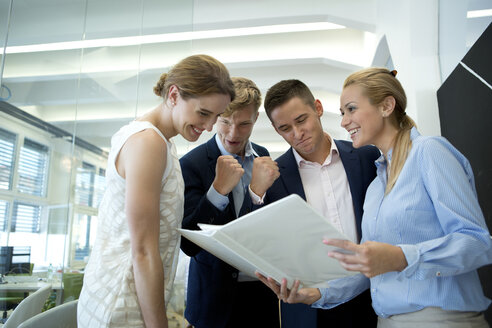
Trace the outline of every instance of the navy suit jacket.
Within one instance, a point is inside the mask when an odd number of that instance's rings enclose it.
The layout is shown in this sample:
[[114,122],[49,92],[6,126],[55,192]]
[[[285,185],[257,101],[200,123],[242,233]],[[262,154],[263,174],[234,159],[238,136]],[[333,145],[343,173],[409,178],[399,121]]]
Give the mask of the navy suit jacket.
[[[234,298],[244,296],[236,294],[238,270],[212,255],[186,239],[181,238],[181,249],[191,258],[190,262],[185,317],[191,324],[201,327],[224,327],[231,315]],[[182,227],[186,229],[199,230],[197,223],[222,225],[236,219],[233,196],[229,193],[229,203],[223,211],[218,210],[206,197],[207,192],[212,184],[215,177],[216,161],[221,154],[214,137],[212,139],[189,152],[180,159],[181,168],[185,184],[185,196],[184,215]],[[253,148],[259,156],[268,156],[269,154],[266,148],[252,143]],[[251,201],[244,201],[239,216],[243,215],[251,211]],[[250,199],[247,192],[244,199]]]
[[[361,225],[366,189],[376,176],[376,168],[374,162],[380,155],[379,151],[376,147],[370,146],[365,146],[357,149],[353,147],[351,142],[345,141],[335,140],[348,180],[352,197],[359,241],[361,237]],[[291,147],[287,152],[280,156],[276,161],[279,167],[280,176],[268,190],[264,198],[265,205],[285,197],[291,194],[296,194],[306,199],[304,190],[296,161]],[[313,327],[317,327],[317,310],[307,305],[301,304],[290,304],[282,303],[282,328]]]

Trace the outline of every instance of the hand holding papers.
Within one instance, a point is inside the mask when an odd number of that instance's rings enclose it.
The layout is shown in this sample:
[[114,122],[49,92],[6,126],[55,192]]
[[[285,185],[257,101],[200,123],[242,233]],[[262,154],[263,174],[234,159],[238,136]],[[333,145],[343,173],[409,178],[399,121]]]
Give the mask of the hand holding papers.
[[331,225],[327,219],[322,216],[297,195],[291,195],[222,226],[200,225],[201,231],[178,229],[182,235],[204,249],[241,271],[253,277],[256,270],[266,277],[271,277],[279,282],[285,277],[289,287],[297,278],[303,287],[326,287],[329,280],[351,275],[357,273],[347,271],[334,259],[327,256],[328,252],[335,248],[322,244],[322,238],[348,239]]

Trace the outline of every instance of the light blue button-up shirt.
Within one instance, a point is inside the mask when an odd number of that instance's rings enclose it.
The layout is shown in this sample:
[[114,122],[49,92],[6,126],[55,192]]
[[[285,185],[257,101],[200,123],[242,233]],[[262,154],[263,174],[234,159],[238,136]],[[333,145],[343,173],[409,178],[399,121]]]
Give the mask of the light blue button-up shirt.
[[[369,279],[361,274],[347,278],[340,279],[329,288],[321,290],[322,297],[313,307],[331,308],[354,297],[370,286],[374,311],[381,317],[417,311],[427,307],[439,307],[445,310],[470,311],[485,311],[492,302],[484,296],[476,269],[492,262],[492,241],[477,199],[472,169],[467,159],[443,137],[422,137],[414,127],[411,132],[412,148],[398,179],[390,193],[384,196],[387,179],[385,158],[381,156],[376,162],[377,176],[367,190],[362,225],[362,242],[372,240],[396,245],[402,248],[408,264],[402,272],[389,272]],[[387,158],[391,162],[391,151]]]
[[[259,156],[254,150],[249,139],[245,147],[245,155],[243,160],[239,155],[229,153],[222,144],[217,134],[215,138],[217,145],[222,155],[231,155],[241,164],[244,170],[244,173],[239,183],[232,190],[236,215],[238,217],[244,198],[245,192],[246,192],[252,177],[253,162],[255,157]],[[228,197],[218,193],[212,185],[211,185],[207,193],[207,199],[218,209],[222,211],[229,203]]]

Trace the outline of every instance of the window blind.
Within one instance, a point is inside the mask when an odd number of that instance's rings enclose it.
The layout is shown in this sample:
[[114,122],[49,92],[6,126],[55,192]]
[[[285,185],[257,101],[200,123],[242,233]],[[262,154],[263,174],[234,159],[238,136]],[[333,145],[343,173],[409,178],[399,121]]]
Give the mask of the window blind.
[[18,202],[14,202],[11,227],[11,232],[23,232],[36,233],[40,231],[41,206],[37,205],[29,204]]
[[0,200],[0,231],[5,232],[6,232],[7,228],[7,222],[9,206],[9,202],[8,202],[4,200]]
[[20,152],[18,172],[19,176],[17,188],[19,192],[25,193],[38,196],[44,196],[46,188],[47,180],[48,154],[48,147],[40,144],[25,137],[23,146]]
[[10,190],[11,188],[13,174],[14,158],[15,151],[16,135],[6,130],[0,128],[0,189]]

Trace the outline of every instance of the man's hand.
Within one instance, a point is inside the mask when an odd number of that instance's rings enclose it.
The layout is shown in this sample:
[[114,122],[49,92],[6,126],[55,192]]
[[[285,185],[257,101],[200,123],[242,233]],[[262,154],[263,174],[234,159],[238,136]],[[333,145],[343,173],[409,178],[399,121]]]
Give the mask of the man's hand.
[[254,272],[256,276],[277,295],[278,299],[282,300],[283,302],[292,304],[297,303],[302,303],[310,305],[312,304],[321,298],[321,294],[318,288],[303,288],[299,289],[300,281],[296,279],[291,289],[287,289],[287,281],[284,277],[280,285],[274,280],[270,277],[267,278],[258,272]]
[[260,197],[263,197],[266,191],[270,188],[273,183],[280,175],[277,163],[268,156],[255,158],[253,163],[252,178],[250,183],[250,187],[253,192]]
[[241,178],[244,173],[244,170],[241,165],[233,156],[229,155],[224,155],[217,158],[216,173],[214,181],[213,186],[217,192],[225,196],[226,195],[233,190],[233,189],[239,182]]

